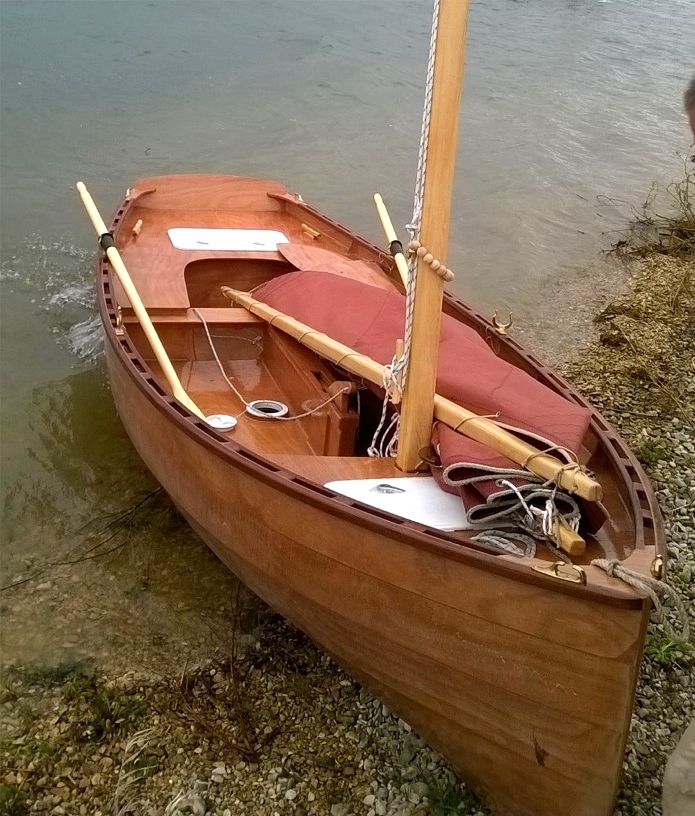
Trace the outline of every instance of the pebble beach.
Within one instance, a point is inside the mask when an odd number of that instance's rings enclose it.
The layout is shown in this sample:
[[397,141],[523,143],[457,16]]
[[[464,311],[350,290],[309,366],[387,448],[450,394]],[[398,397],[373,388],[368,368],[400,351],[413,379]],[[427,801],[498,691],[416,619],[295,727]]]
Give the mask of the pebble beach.
[[[194,816],[483,816],[489,812],[409,726],[368,694],[310,642],[219,569],[152,485],[152,492],[121,548],[103,559],[83,560],[34,573],[17,569],[15,586],[0,593],[4,628],[20,619],[55,620],[55,651],[41,664],[16,661],[4,667],[0,698],[0,814]],[[670,255],[656,250],[626,261],[626,292],[596,315],[592,340],[561,369],[624,436],[651,477],[666,523],[669,559],[667,576],[695,630],[695,421],[695,255]],[[666,605],[661,615],[652,615],[615,816],[660,816],[661,782],[666,760],[695,713],[695,650],[675,605]],[[157,556],[138,543],[144,532],[161,535],[177,552],[173,570],[200,569],[200,603],[165,592],[150,568]],[[118,588],[111,577],[126,561],[133,568],[126,589]],[[90,648],[92,633],[107,628],[107,643]]]

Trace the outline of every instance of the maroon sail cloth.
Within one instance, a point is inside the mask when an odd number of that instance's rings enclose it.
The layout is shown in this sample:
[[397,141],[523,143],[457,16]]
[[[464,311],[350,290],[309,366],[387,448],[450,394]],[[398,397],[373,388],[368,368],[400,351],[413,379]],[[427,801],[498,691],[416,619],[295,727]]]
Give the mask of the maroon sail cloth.
[[[436,392],[479,415],[499,414],[498,421],[521,428],[576,452],[587,430],[590,414],[588,410],[568,401],[516,367],[497,357],[484,340],[475,331],[449,316],[442,315]],[[256,288],[253,293],[256,298],[382,364],[391,363],[398,339],[404,337],[404,297],[395,291],[384,290],[346,278],[319,271],[300,271],[281,276]]]
[[[497,421],[550,441],[554,445],[577,452],[588,427],[590,416],[589,410],[568,401],[516,367],[497,357],[477,332],[447,315],[442,314],[436,392],[478,415],[496,415]],[[289,273],[257,287],[253,293],[257,299],[382,364],[392,362],[397,339],[404,337],[405,299],[401,294],[321,271],[312,270]],[[462,496],[467,508],[477,507],[481,519],[486,513],[486,506],[493,502],[492,514],[497,512],[496,496],[501,493],[511,494],[512,503],[518,503],[513,490],[499,485],[500,478],[509,478],[522,489],[534,490],[539,482],[508,458],[439,423],[433,439],[443,466],[432,469],[443,488]],[[487,473],[488,480],[468,485],[471,477]],[[540,442],[535,445],[540,449],[548,446]]]
[[430,465],[432,475],[443,490],[460,496],[466,509],[467,517],[471,525],[493,522],[505,527],[510,512],[519,512],[522,516],[526,514],[520,496],[528,506],[543,510],[548,497],[552,492],[555,509],[565,518],[571,518],[580,510],[583,529],[592,533],[599,530],[607,517],[604,508],[593,503],[587,504],[575,495],[572,499],[562,491],[555,492],[542,487],[542,480],[533,476],[504,456],[438,422],[433,428],[432,443],[439,455],[440,463]]

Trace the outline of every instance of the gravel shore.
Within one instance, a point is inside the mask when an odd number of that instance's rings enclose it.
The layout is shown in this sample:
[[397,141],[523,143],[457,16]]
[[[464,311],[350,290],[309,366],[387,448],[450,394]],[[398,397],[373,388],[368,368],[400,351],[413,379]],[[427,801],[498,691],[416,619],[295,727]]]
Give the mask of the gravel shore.
[[[170,571],[198,571],[195,598],[181,598],[158,584],[153,569],[158,554],[148,555],[136,541],[148,522],[137,528],[122,550],[102,560],[65,565],[2,594],[4,626],[21,619],[56,621],[44,665],[16,660],[5,668],[0,703],[3,732],[0,748],[0,814],[76,814],[92,816],[133,813],[148,816],[283,816],[414,816],[458,814],[481,816],[488,811],[458,782],[446,763],[400,720],[370,696],[301,635],[223,572],[189,536],[160,494],[151,499],[158,533],[175,554]],[[624,435],[651,475],[665,517],[670,558],[668,576],[693,618],[695,555],[695,260],[653,255],[641,261],[629,293],[602,311],[597,320],[598,337],[564,371]],[[669,607],[663,620],[653,620],[639,686],[616,816],[656,816],[661,813],[660,782],[667,757],[695,712],[694,654],[692,646],[678,639],[683,624]],[[108,583],[123,565],[127,557],[131,576],[124,591]],[[92,638],[98,629],[110,632],[99,648]]]
[[[628,295],[606,307],[598,317],[599,338],[565,369],[565,373],[622,434],[649,473],[664,516],[668,548],[668,581],[683,601],[693,630],[695,619],[695,447],[695,258],[679,259],[656,254],[644,259]],[[682,642],[683,624],[673,608],[668,608],[664,619],[651,621],[624,765],[623,780],[615,816],[658,816],[661,812],[661,781],[666,760],[695,713],[695,663],[692,642]]]

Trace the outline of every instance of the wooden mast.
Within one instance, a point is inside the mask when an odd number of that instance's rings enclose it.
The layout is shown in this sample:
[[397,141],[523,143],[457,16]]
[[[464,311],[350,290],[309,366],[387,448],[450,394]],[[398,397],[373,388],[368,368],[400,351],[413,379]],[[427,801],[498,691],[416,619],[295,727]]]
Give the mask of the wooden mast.
[[[440,0],[434,66],[430,129],[424,183],[422,221],[419,241],[435,258],[445,265],[448,240],[454,169],[456,155],[460,97],[462,84],[469,0]],[[420,462],[419,452],[430,444],[433,415],[443,288],[443,280],[419,259],[415,293],[410,359],[403,399],[396,465],[405,472],[415,470]]]

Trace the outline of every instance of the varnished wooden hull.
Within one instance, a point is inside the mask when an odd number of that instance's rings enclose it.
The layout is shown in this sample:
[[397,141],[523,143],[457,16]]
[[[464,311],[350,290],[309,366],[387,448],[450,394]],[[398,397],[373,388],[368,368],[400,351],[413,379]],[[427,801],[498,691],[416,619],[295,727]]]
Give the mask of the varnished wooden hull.
[[[341,500],[317,483],[206,429],[203,423],[175,408],[129,341],[116,334],[108,270],[102,264],[102,311],[107,332],[107,367],[118,412],[140,455],[201,537],[252,590],[301,629],[439,750],[497,813],[512,816],[610,816],[618,785],[649,610],[648,602],[631,589],[587,566],[590,579],[584,587],[539,574],[511,556],[495,555],[468,548],[451,538]],[[663,544],[656,535],[647,549],[649,561]],[[648,508],[653,520],[655,507],[641,497],[634,500]]]

